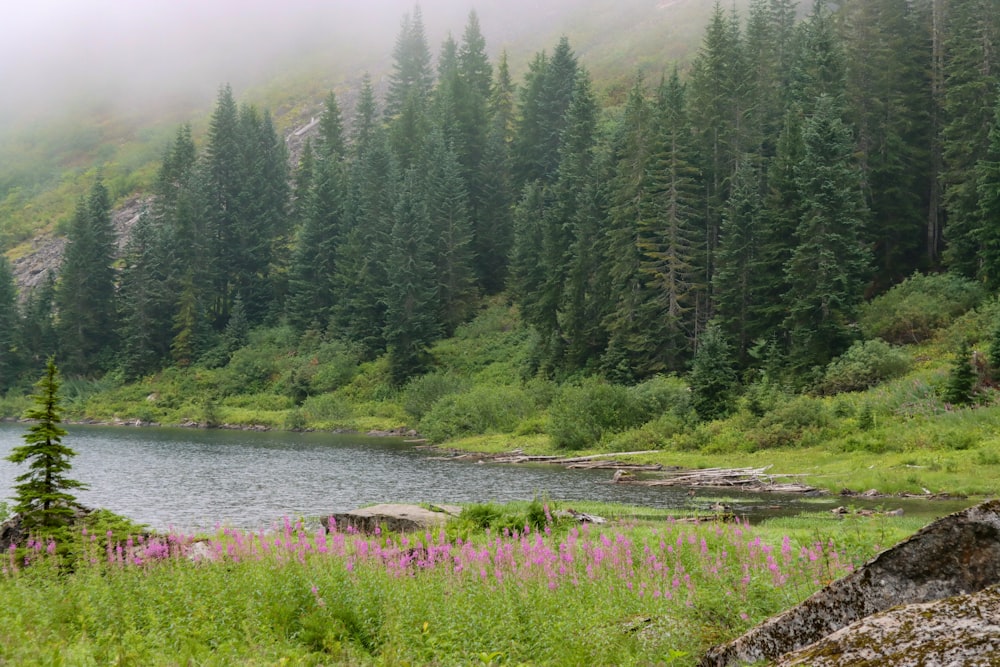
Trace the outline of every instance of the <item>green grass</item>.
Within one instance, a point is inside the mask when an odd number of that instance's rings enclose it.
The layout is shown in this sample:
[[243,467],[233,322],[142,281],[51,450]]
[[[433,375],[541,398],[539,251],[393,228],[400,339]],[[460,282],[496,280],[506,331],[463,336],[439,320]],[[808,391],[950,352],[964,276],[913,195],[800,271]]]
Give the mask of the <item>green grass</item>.
[[[617,519],[602,527],[546,520],[541,502],[494,506],[471,506],[441,534],[366,537],[347,534],[319,535],[298,525],[255,535],[230,531],[202,538],[196,560],[180,554],[192,544],[187,537],[173,536],[159,552],[133,541],[133,551],[83,546],[88,555],[72,571],[62,570],[41,553],[29,568],[5,559],[0,565],[0,663],[11,664],[273,665],[532,664],[693,665],[707,647],[740,634],[755,623],[790,606],[922,525],[919,521],[869,518],[831,522],[825,517],[799,517],[758,525],[674,522],[662,512],[641,508],[588,504],[574,507]],[[542,529],[522,532],[533,513],[541,515]]]

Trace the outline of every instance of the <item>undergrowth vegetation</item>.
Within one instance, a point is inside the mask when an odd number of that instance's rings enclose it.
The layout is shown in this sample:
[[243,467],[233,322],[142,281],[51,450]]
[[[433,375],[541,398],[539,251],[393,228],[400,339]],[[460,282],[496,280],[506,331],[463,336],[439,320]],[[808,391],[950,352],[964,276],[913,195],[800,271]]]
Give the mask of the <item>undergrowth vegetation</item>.
[[579,524],[560,515],[559,508],[537,501],[506,506],[472,505],[441,529],[423,533],[360,535],[349,529],[329,532],[287,520],[269,530],[249,533],[227,528],[212,536],[117,534],[111,540],[91,529],[76,536],[78,558],[70,569],[49,553],[50,546],[30,540],[0,557],[0,662],[15,664],[325,664],[694,664],[706,647],[737,635],[765,617],[796,603],[919,526],[915,521],[796,519],[759,527],[738,523],[685,523],[666,516],[631,520],[629,508],[602,507],[621,519],[604,525]]
[[[683,376],[658,376],[633,386],[618,385],[593,377],[543,378],[531,366],[538,339],[519,320],[517,311],[499,299],[483,308],[477,317],[431,349],[436,368],[398,388],[392,383],[386,358],[365,361],[352,346],[310,332],[300,339],[287,327],[256,330],[244,346],[185,369],[172,368],[130,385],[108,376],[99,381],[67,380],[63,392],[68,415],[72,419],[241,427],[251,425],[290,430],[369,430],[414,429],[433,442],[486,451],[521,449],[538,452],[656,452],[641,458],[673,465],[740,465],[758,462],[809,475],[808,482],[836,491],[840,489],[995,494],[997,475],[980,474],[1000,462],[1000,412],[989,368],[980,369],[972,406],[956,406],[944,400],[958,340],[970,342],[977,351],[989,349],[1000,308],[947,276],[910,279],[887,294],[881,312],[896,310],[898,319],[912,318],[918,309],[925,317],[923,325],[908,320],[907,335],[923,340],[919,345],[895,346],[878,337],[860,341],[817,374],[817,383],[801,392],[783,384],[780,375],[757,374],[747,377],[728,418],[700,422],[692,407],[692,390]],[[0,401],[4,415],[19,416],[27,403],[17,394]],[[952,308],[963,298],[980,306],[960,313]],[[872,309],[863,327],[874,327]],[[894,328],[882,320],[882,333]]]

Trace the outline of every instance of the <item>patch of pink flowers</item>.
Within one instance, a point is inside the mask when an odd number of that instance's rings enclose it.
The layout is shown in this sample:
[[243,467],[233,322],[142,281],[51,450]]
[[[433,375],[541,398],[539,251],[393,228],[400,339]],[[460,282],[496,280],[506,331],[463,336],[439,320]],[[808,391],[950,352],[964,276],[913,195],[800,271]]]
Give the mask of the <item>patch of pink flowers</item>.
[[[609,592],[692,606],[699,587],[708,585],[736,603],[748,599],[756,587],[789,588],[790,597],[802,595],[852,571],[851,563],[843,561],[832,542],[795,546],[787,535],[778,546],[766,543],[748,524],[711,523],[693,524],[669,520],[655,530],[608,529],[579,525],[556,537],[560,531],[526,529],[468,540],[448,538],[444,530],[408,535],[361,535],[351,528],[339,530],[331,520],[331,531],[307,528],[301,521],[286,520],[269,531],[248,532],[229,528],[221,529],[212,539],[175,535],[130,538],[123,543],[107,543],[102,558],[97,558],[94,536],[83,536],[90,563],[120,568],[142,568],[176,560],[204,563],[270,559],[279,563],[306,562],[315,559],[334,559],[350,574],[364,568],[380,570],[392,577],[444,576],[459,584],[502,586],[543,585],[551,590],[597,584]],[[32,559],[44,558],[48,545],[31,540],[26,547]],[[11,548],[2,572],[13,573],[21,566]]]

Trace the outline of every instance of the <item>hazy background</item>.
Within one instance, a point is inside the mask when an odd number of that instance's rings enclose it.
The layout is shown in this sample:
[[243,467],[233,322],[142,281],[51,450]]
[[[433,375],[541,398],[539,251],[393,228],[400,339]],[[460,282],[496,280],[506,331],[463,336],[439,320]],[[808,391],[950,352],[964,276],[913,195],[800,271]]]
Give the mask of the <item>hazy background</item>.
[[[413,11],[414,3],[408,0],[280,0],[31,0],[0,0],[0,121],[54,113],[67,104],[112,104],[124,111],[163,104],[211,99],[221,83],[230,82],[236,89],[266,81],[284,71],[327,65],[335,76],[366,69],[385,71],[403,13]],[[573,0],[542,0],[538,2],[485,0],[475,5],[492,52],[515,45],[540,33],[559,33],[558,19]],[[449,29],[459,38],[473,3],[450,0],[425,0],[420,3],[433,53]]]

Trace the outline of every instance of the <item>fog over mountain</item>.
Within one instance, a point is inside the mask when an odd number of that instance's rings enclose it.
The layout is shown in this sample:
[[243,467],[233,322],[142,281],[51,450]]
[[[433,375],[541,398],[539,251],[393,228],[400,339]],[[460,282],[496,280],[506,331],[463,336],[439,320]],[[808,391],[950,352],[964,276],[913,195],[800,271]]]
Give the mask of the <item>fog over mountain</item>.
[[[402,16],[416,7],[412,0],[71,0],[35,0],[31,3],[0,0],[4,15],[0,25],[0,121],[10,129],[11,121],[58,115],[64,105],[102,106],[113,102],[115,111],[150,110],[168,104],[209,103],[221,83],[228,82],[238,89],[274,78],[277,74],[298,68],[305,59],[314,67],[328,67],[343,76],[362,71],[385,72]],[[650,16],[664,16],[663,38],[670,39],[670,12],[710,7],[709,0],[544,0],[424,0],[419,2],[431,47],[434,53],[449,31],[459,38],[470,10],[477,10],[490,51],[495,54],[505,48],[519,54],[547,48],[563,33],[582,35],[578,43],[587,48],[612,33],[623,53],[627,51],[629,34],[617,21],[647,22]]]

